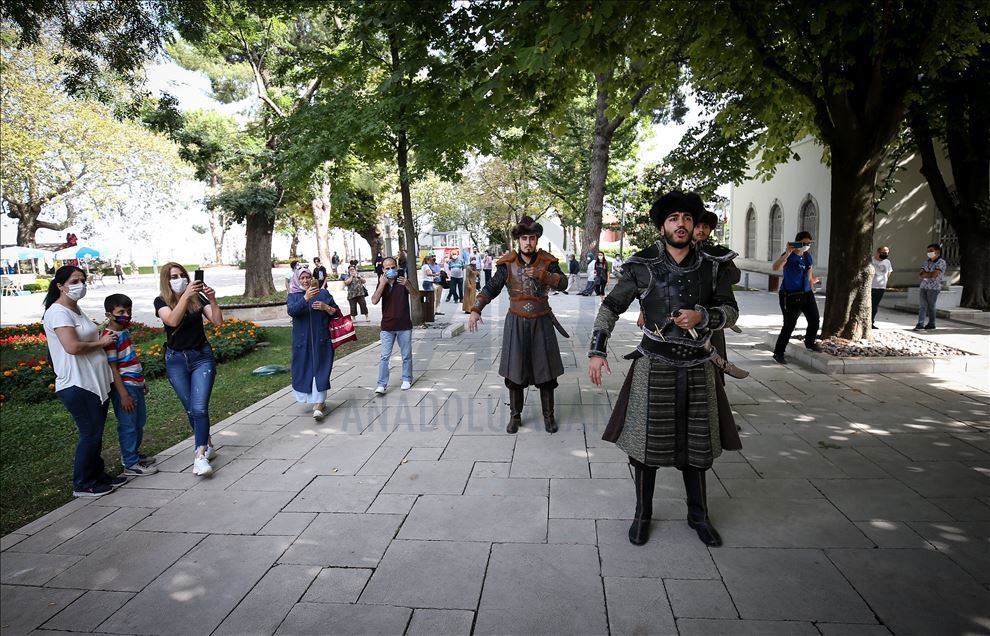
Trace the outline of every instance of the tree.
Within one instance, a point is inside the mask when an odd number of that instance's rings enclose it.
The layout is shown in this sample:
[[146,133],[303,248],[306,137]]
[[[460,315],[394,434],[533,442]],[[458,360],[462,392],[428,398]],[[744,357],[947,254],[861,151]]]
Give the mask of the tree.
[[[68,97],[60,88],[67,71],[64,66],[52,62],[52,51],[43,44],[20,48],[4,47],[2,58],[3,81],[0,85],[0,101],[3,105],[0,126],[3,160],[0,164],[0,186],[5,213],[18,221],[17,242],[23,245],[33,245],[38,229],[64,230],[77,221],[77,215],[103,216],[121,208],[140,215],[142,210],[168,211],[174,205],[176,178],[185,174],[174,145],[160,135],[148,131],[136,123],[117,120],[106,105],[88,99]],[[60,207],[66,210],[65,219],[42,218]],[[6,30],[1,36],[9,42],[12,35]]]
[[548,3],[506,2],[499,26],[506,33],[500,44],[508,58],[514,60],[514,68],[534,77],[558,108],[566,104],[574,94],[591,84],[594,88],[594,127],[590,142],[589,171],[582,252],[596,251],[599,243],[613,137],[622,126],[634,126],[638,118],[645,115],[658,120],[670,114],[680,115],[683,101],[678,90],[679,68],[676,56],[681,44],[674,40],[658,40],[652,36],[666,22],[668,11],[664,4],[646,0],[621,2],[570,2]]
[[[825,4],[811,0],[792,0],[784,5],[766,0],[722,0],[713,2],[673,3],[674,17],[660,39],[687,41],[691,83],[706,104],[718,104],[721,112],[714,120],[725,137],[755,140],[760,159],[759,170],[765,174],[792,155],[791,144],[811,134],[826,147],[831,171],[831,230],[823,337],[861,338],[867,335],[870,324],[869,263],[872,245],[875,184],[890,142],[899,131],[910,94],[924,71],[936,72],[955,56],[971,57],[981,36],[973,26],[979,2],[836,0]],[[705,24],[704,29],[684,29],[689,24]]]
[[[985,42],[971,59],[960,60],[935,76],[922,80],[923,96],[909,110],[908,123],[921,158],[921,171],[928,181],[932,196],[939,211],[954,229],[959,241],[960,275],[963,289],[960,306],[984,310],[990,309],[990,259],[986,258],[986,249],[990,242],[990,114],[986,111],[990,100],[990,46]],[[949,187],[939,161],[943,157],[947,159],[954,187]],[[979,26],[984,35],[988,33],[988,14],[980,15]]]
[[[295,62],[308,43],[309,16],[297,12],[294,4],[275,2],[247,3],[240,0],[213,0],[206,2],[205,15],[199,24],[185,23],[180,32],[203,56],[179,56],[178,60],[197,65],[203,58],[211,60],[211,65],[198,67],[219,74],[226,83],[237,82],[237,77],[244,77],[243,66],[249,67],[259,110],[254,129],[256,135],[264,141],[266,152],[256,155],[261,162],[249,171],[257,179],[253,182],[242,181],[214,199],[215,204],[244,219],[246,227],[245,276],[245,296],[265,296],[274,293],[270,260],[275,219],[279,210],[297,203],[286,199],[286,190],[279,171],[280,149],[283,139],[281,126],[295,111],[312,100],[320,85],[319,77],[300,85]],[[253,210],[246,206],[252,203],[259,205]],[[237,92],[226,89],[229,96]],[[214,86],[227,84],[215,81]]]

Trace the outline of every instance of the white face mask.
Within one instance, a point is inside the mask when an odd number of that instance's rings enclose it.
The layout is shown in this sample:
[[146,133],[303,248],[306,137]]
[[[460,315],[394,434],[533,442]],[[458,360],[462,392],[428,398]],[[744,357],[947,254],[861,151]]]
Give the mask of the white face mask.
[[182,294],[189,285],[189,280],[183,277],[178,278],[169,280],[170,286],[174,293],[178,294]]
[[810,245],[805,245],[801,247],[801,252],[804,253],[808,252],[810,249]]
[[86,283],[77,283],[75,284],[69,285],[65,291],[67,297],[74,301],[78,301],[86,296],[87,288]]
[[936,252],[927,252],[927,257],[930,259],[934,260],[937,254]]

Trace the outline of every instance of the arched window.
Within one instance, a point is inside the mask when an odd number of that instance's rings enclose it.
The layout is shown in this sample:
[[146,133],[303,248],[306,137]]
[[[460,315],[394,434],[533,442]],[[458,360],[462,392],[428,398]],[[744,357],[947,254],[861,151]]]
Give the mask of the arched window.
[[782,222],[782,211],[780,206],[775,203],[771,209],[769,219],[769,245],[768,260],[773,261],[777,259],[783,251],[782,244],[782,235],[783,231]]
[[747,210],[746,221],[746,237],[745,258],[755,258],[757,234],[756,217],[756,211],[751,207]]
[[799,215],[799,220],[798,227],[799,231],[806,231],[811,233],[814,242],[810,250],[813,260],[817,261],[817,248],[820,237],[818,231],[818,209],[814,200],[809,198],[802,205]]

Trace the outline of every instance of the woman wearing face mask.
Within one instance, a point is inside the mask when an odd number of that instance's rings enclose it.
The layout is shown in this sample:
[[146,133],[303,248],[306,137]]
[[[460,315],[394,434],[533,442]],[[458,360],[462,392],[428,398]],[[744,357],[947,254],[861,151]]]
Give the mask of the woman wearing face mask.
[[609,264],[603,252],[598,252],[594,267],[595,273],[595,293],[603,300],[605,289],[609,276]]
[[86,295],[86,272],[74,266],[63,266],[56,271],[44,301],[45,310],[43,323],[53,368],[56,374],[55,392],[71,415],[79,431],[73,470],[73,495],[79,497],[101,497],[127,481],[125,477],[112,477],[105,473],[101,455],[103,432],[108,410],[110,389],[114,379],[103,348],[116,342],[116,334],[101,335],[97,326],[76,304]]
[[292,386],[297,402],[313,405],[313,417],[318,420],[324,416],[326,394],[329,389],[334,356],[333,348],[330,341],[329,325],[331,317],[336,315],[339,310],[331,294],[326,290],[320,288],[308,270],[299,267],[292,279],[287,300],[287,310],[292,319],[292,351],[291,364]]
[[[190,282],[189,274],[181,264],[170,262],[161,267],[160,294],[154,301],[156,315],[163,320],[166,336],[165,364],[167,376],[186,412],[195,438],[193,474],[206,477],[214,471],[208,461],[216,455],[209,433],[210,423],[208,408],[216,373],[216,363],[212,349],[205,335],[203,317],[216,325],[221,325],[223,321],[221,309],[216,301],[215,291],[200,281]],[[200,292],[205,296],[206,304],[200,296]]]
[[353,318],[357,316],[359,307],[361,312],[366,317],[366,322],[370,322],[370,318],[365,298],[369,295],[368,294],[364,279],[359,273],[356,266],[349,266],[346,278],[342,281],[347,291],[347,297],[350,307],[350,317]]

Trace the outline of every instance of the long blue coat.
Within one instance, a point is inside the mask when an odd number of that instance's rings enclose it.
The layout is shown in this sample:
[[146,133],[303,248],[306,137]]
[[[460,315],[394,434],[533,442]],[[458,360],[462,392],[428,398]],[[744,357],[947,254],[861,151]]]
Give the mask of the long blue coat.
[[305,299],[303,292],[287,294],[287,310],[292,319],[292,347],[291,366],[292,386],[294,390],[309,394],[313,389],[313,379],[316,378],[316,391],[327,391],[330,386],[330,377],[333,364],[334,354],[330,341],[329,326],[331,315],[324,311],[313,310],[310,305],[319,300],[336,308],[337,306],[331,294],[326,290],[320,290],[308,303]]

